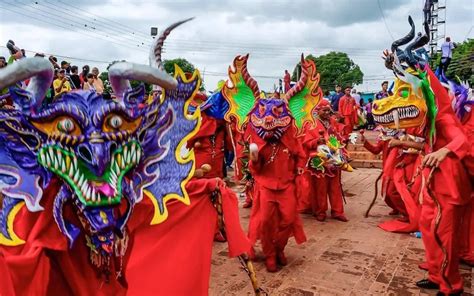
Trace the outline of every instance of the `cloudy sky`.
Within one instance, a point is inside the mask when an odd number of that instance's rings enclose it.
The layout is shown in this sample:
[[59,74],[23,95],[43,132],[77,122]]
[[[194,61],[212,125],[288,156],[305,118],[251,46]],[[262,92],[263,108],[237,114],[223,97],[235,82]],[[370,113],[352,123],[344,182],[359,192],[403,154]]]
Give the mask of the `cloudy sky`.
[[[250,53],[249,71],[257,80],[262,89],[271,89],[286,69],[292,70],[299,59],[301,53],[319,55],[335,50],[348,53],[352,60],[359,65],[364,73],[364,84],[358,87],[362,91],[377,90],[381,81],[392,77],[390,72],[384,68],[381,58],[381,50],[390,47],[393,38],[397,39],[408,32],[407,16],[412,15],[418,28],[421,28],[423,0],[235,0],[231,1],[223,0],[137,0],[133,1],[115,0],[74,1],[40,0],[36,1],[18,0],[0,0],[0,55],[7,56],[6,42],[11,38],[31,56],[37,51],[58,56],[58,60],[67,60],[79,66],[86,64],[104,69],[110,61],[123,59],[146,64],[151,41],[150,27],[164,28],[175,21],[190,17],[196,19],[174,30],[165,42],[164,59],[184,57],[199,68],[204,77],[207,88],[213,89],[219,79],[225,78],[228,67],[235,55]],[[440,0],[441,4],[447,1],[446,18],[446,33],[457,43],[473,36],[474,0]]]

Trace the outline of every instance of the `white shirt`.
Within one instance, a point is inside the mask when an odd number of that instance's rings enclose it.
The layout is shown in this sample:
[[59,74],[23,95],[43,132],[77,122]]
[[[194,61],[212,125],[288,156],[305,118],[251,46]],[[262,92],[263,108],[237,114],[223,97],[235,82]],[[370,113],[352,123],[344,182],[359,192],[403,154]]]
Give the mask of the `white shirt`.
[[444,42],[441,46],[442,53],[442,57],[447,57],[452,58],[452,50],[454,49],[454,45],[453,42]]

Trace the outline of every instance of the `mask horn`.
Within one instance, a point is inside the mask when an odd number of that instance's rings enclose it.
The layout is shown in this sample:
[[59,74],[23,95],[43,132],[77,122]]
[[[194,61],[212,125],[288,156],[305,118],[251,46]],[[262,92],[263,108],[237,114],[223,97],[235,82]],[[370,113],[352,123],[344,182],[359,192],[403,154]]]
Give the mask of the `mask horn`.
[[396,54],[397,48],[408,43],[414,38],[415,34],[415,25],[410,15],[408,18],[409,25],[410,23],[411,28],[410,32],[405,36],[393,42],[391,48],[392,53]]
[[193,17],[175,23],[171,25],[165,29],[157,40],[152,48],[153,48],[150,59],[155,61],[156,65],[159,69],[163,69],[163,65],[161,57],[163,45],[167,37],[173,29],[195,18]]
[[48,60],[38,57],[34,57],[32,58],[24,58],[0,70],[0,89],[2,89],[13,85],[21,81],[31,78],[27,87],[26,90],[29,96],[29,100],[22,100],[21,107],[22,109],[35,110],[41,105],[45,95],[53,80],[54,70],[51,64]]
[[149,84],[158,85],[166,89],[175,89],[177,86],[177,81],[163,70],[145,65],[136,64],[127,62],[118,62],[109,67],[109,80],[112,88],[117,98],[122,99],[125,92],[131,88],[129,80],[138,80]]

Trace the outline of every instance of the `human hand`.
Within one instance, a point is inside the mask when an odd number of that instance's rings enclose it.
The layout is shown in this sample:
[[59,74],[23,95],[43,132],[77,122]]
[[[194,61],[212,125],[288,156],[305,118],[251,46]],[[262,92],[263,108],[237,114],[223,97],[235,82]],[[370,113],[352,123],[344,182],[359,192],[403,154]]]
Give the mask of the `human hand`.
[[250,160],[254,162],[258,161],[258,148],[257,144],[253,143],[252,142],[249,146],[249,152]]
[[450,151],[450,150],[444,147],[436,151],[426,155],[423,159],[422,162],[423,167],[438,167],[442,161],[446,158]]
[[389,147],[391,148],[399,146],[402,144],[402,141],[395,139],[391,139],[389,142]]

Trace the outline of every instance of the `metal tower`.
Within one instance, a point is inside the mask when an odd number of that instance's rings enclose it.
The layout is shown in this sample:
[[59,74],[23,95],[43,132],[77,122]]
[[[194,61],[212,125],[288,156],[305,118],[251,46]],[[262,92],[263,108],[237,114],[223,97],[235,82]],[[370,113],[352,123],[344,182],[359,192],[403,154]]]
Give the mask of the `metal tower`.
[[430,50],[430,56],[433,57],[438,51],[438,41],[444,39],[446,36],[446,4],[447,0],[431,0],[431,13],[429,25],[430,25],[430,44],[429,42]]

